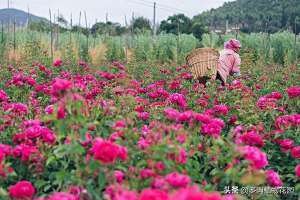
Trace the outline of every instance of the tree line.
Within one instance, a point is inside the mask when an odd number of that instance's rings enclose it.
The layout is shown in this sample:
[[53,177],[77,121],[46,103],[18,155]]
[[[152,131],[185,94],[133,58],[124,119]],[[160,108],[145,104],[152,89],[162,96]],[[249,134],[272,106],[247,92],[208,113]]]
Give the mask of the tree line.
[[[60,32],[70,31],[73,32],[80,32],[84,34],[97,35],[103,35],[118,36],[126,34],[136,34],[148,32],[153,32],[153,27],[149,19],[144,17],[140,17],[134,18],[128,26],[123,26],[119,23],[115,23],[110,21],[104,22],[97,22],[89,28],[84,27],[79,25],[72,25],[62,16],[58,16],[55,23],[52,25],[55,27],[59,27]],[[201,39],[202,35],[208,32],[208,28],[209,27],[198,21],[194,21],[186,15],[182,14],[175,14],[177,15],[170,16],[157,25],[157,34],[162,33],[171,33],[176,35],[181,34],[193,34],[196,38]],[[50,25],[45,21],[36,21],[29,23],[28,28],[35,31],[48,32],[50,31]]]
[[[212,9],[190,18],[183,14],[179,14],[173,15],[162,21],[156,26],[157,33],[171,33],[176,35],[181,34],[192,34],[197,38],[201,40],[203,34],[208,32],[213,29],[218,29],[224,32],[226,22],[232,26],[236,26],[240,27],[240,31],[247,33],[254,32],[267,32],[272,33],[284,30],[289,30],[298,33],[300,32],[300,0],[236,0],[238,1],[224,3],[224,5],[216,9]],[[110,21],[104,22],[97,22],[89,28],[78,25],[73,25],[62,16],[58,16],[55,25],[59,28],[61,32],[68,31],[79,32],[96,36],[99,35],[104,35],[117,36],[127,34],[134,34],[146,32],[153,32],[153,27],[149,19],[142,17],[133,18],[128,26],[123,26],[119,23],[115,23]],[[31,22],[29,25],[29,29],[39,31],[50,31],[49,23],[45,21],[41,21],[37,22]]]

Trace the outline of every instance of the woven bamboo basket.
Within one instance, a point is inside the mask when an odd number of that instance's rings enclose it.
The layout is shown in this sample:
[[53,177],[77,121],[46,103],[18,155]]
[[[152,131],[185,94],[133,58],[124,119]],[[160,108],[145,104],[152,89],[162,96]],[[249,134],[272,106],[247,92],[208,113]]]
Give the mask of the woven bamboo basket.
[[194,79],[199,79],[203,78],[212,79],[216,79],[218,62],[219,57],[219,53],[216,49],[210,48],[198,48],[200,49],[196,49],[189,54],[186,58],[187,65],[188,65],[190,70],[193,75]]

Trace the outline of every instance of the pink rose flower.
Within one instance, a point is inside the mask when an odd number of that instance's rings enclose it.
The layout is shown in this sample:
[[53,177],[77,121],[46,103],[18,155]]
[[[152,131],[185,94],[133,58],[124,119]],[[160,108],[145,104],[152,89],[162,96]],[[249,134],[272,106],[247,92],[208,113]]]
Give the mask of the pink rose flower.
[[279,187],[283,185],[283,184],[277,172],[276,172],[272,170],[267,170],[266,173],[266,178],[269,185],[273,187]]
[[72,88],[72,82],[68,80],[57,78],[55,78],[53,83],[52,85],[52,89],[54,94],[57,94],[58,92],[65,91]]
[[49,200],[79,200],[77,197],[71,194],[64,192],[59,192],[55,193],[46,199]]
[[127,158],[127,149],[124,147],[122,147],[109,141],[102,140],[101,138],[97,138],[94,143],[92,147],[92,151],[94,155],[94,159],[98,160],[105,164],[111,164],[115,162],[117,158],[121,159],[122,160],[126,160]]
[[295,86],[288,88],[287,91],[289,98],[295,98],[299,96],[300,96],[300,86]]
[[124,173],[122,171],[116,170],[114,173],[115,178],[118,183],[122,184],[122,183],[124,179]]
[[298,164],[295,168],[295,174],[299,179],[300,177],[300,164]]
[[297,146],[293,148],[292,147],[291,154],[294,158],[299,159],[300,157],[300,146]]
[[141,194],[140,196],[140,200],[168,200],[168,194],[166,192],[154,189],[144,189]]
[[259,149],[260,148],[248,146],[243,146],[245,147],[241,147],[242,154],[243,152],[246,160],[250,161],[251,164],[254,169],[261,169],[268,165],[268,162],[266,154]]
[[0,101],[7,101],[8,100],[8,96],[5,92],[4,90],[0,90]]
[[31,182],[25,181],[20,181],[14,185],[9,187],[9,193],[10,197],[18,199],[31,199],[35,193],[35,189]]
[[53,66],[56,67],[61,67],[62,65],[62,60],[61,59],[57,59],[53,62]]
[[190,180],[191,181],[189,176],[178,174],[180,173],[174,172],[172,173],[171,173],[166,176],[166,180],[171,186],[176,187],[186,187],[190,184]]

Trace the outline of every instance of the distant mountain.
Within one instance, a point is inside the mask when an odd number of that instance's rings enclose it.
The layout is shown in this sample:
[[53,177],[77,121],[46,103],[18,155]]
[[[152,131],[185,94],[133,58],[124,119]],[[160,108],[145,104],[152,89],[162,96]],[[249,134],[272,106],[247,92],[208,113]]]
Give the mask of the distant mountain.
[[194,20],[199,20],[206,25],[218,29],[221,27],[225,28],[226,20],[232,26],[238,25],[245,32],[258,32],[263,31],[274,32],[287,29],[294,30],[295,20],[298,16],[299,19],[297,23],[297,30],[298,34],[300,30],[300,0],[236,0],[236,1],[224,3],[224,5],[216,9],[212,9],[208,11],[202,13],[194,17]]
[[47,19],[28,13],[21,10],[10,8],[8,9],[0,9],[0,22],[3,22],[5,26],[6,25],[9,23],[13,24],[14,19],[16,19],[16,25],[19,26],[24,26],[27,24],[28,20],[28,17],[32,22],[43,21],[48,21]]

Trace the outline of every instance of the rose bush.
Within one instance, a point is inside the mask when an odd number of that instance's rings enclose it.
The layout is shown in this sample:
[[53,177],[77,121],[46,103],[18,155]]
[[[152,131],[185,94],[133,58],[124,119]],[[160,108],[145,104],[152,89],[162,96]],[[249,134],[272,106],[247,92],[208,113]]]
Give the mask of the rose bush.
[[[214,81],[205,86],[194,81],[186,66],[174,67],[149,67],[144,74],[144,79],[137,80],[134,73],[128,73],[128,67],[115,61],[111,66],[92,67],[82,61],[74,68],[64,67],[62,59],[58,59],[50,66],[35,63],[24,70],[11,66],[2,68],[0,98],[0,138],[0,199],[34,199],[45,200],[74,199],[145,200],[149,199],[166,200],[239,199],[242,195],[232,194],[224,188],[235,186],[264,186],[277,187],[282,186],[296,188],[294,193],[274,195],[272,199],[295,199],[300,191],[300,169],[299,165],[300,151],[300,101],[299,90],[300,70],[299,66],[291,66],[276,71],[259,65],[242,71],[243,76],[223,86]],[[266,195],[257,195],[257,199],[267,199]],[[244,194],[244,198],[251,198]]]

